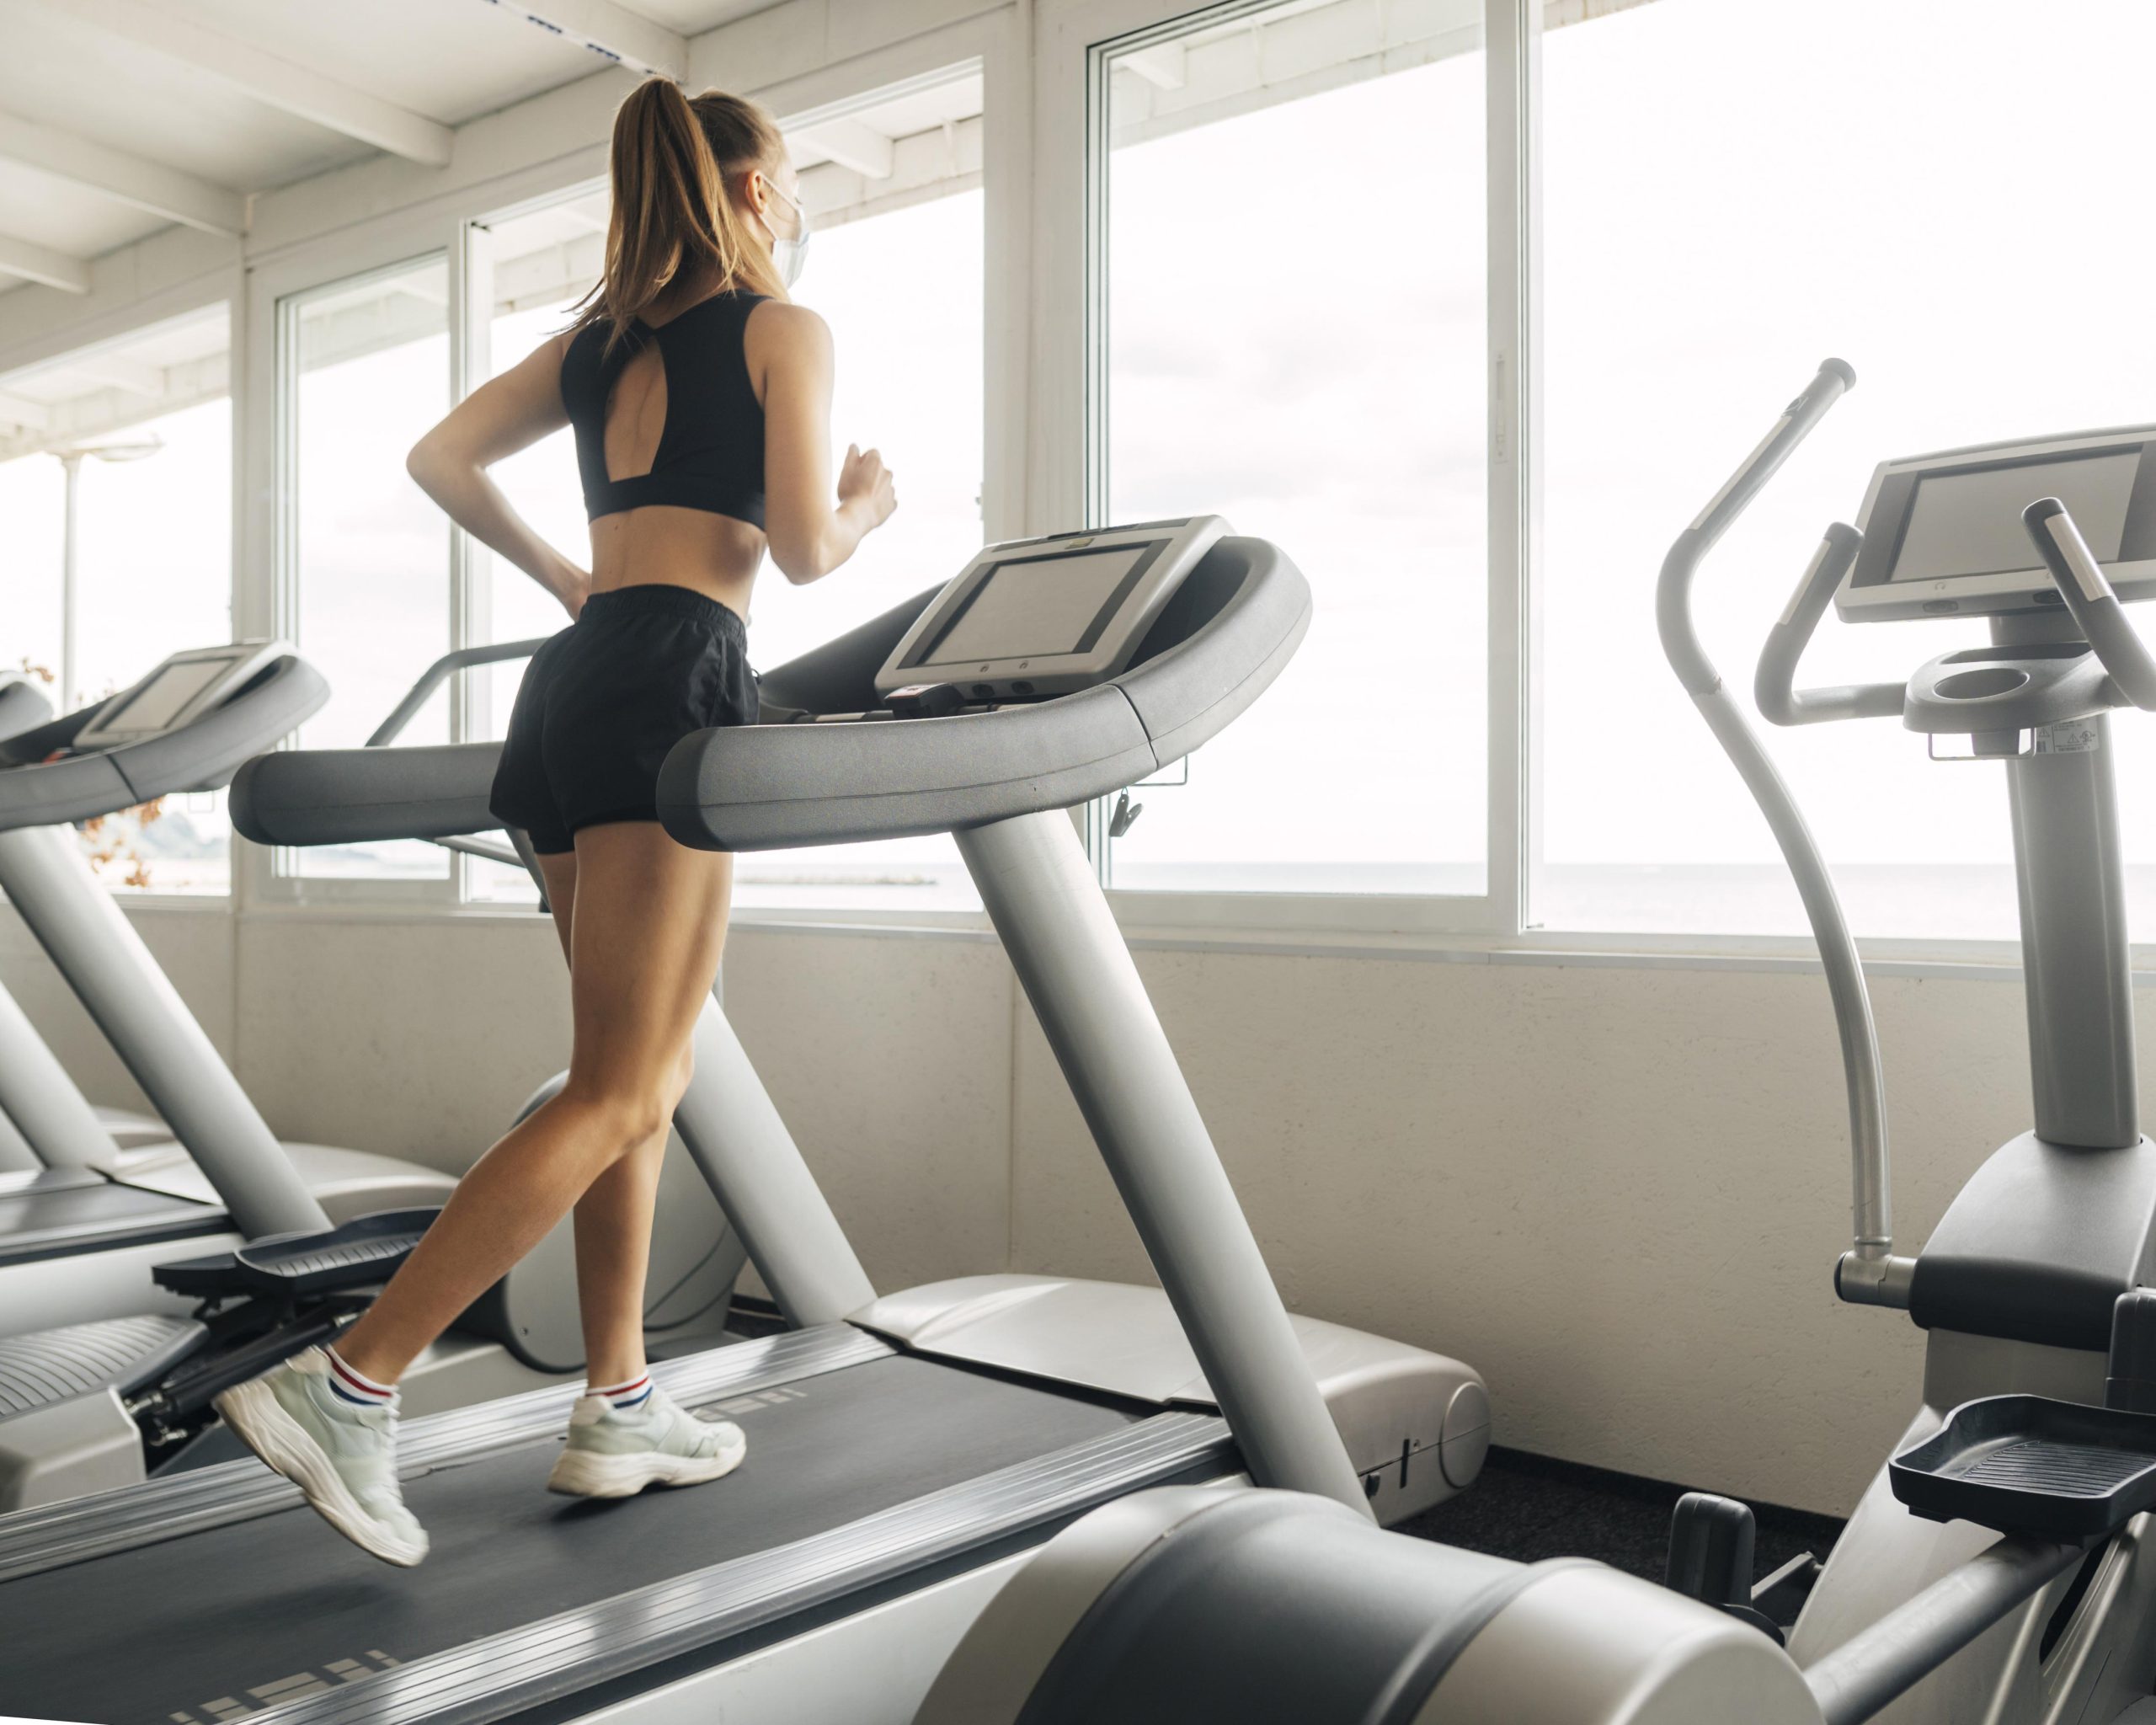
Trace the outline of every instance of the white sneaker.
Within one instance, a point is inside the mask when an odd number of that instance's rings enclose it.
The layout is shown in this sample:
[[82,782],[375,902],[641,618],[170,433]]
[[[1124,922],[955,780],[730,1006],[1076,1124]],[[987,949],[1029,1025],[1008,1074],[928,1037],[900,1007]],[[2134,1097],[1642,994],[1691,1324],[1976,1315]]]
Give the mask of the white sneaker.
[[648,1397],[631,1410],[616,1407],[606,1396],[585,1394],[574,1406],[565,1447],[549,1475],[547,1490],[589,1498],[626,1498],[654,1484],[675,1487],[707,1482],[732,1471],[745,1457],[745,1437],[738,1426],[728,1421],[704,1421],[682,1409],[654,1385]]
[[311,1505],[341,1534],[370,1554],[400,1567],[415,1567],[428,1553],[428,1535],[402,1501],[394,1456],[396,1410],[394,1402],[367,1407],[345,1400],[331,1387],[330,1364],[324,1349],[309,1348],[264,1375],[235,1386],[216,1397],[214,1405],[230,1429],[269,1466],[298,1486]]

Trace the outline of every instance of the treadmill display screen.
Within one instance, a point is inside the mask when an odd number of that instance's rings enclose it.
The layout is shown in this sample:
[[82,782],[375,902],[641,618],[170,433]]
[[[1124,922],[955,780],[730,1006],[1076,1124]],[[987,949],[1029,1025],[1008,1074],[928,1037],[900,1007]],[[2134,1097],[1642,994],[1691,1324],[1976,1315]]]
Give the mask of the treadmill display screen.
[[183,660],[166,665],[120,708],[99,716],[97,723],[99,730],[139,734],[160,731],[173,723],[193,700],[225,673],[233,661],[225,657]]
[[2142,451],[2138,449],[2098,451],[2055,460],[1939,472],[1922,476],[1917,482],[1903,538],[1887,579],[1897,584],[2039,569],[2042,567],[2020,516],[2023,509],[2040,498],[2055,494],[2066,504],[2100,563],[2118,559]]
[[1014,559],[990,566],[963,607],[921,657],[921,662],[946,664],[992,661],[1072,654],[1090,645],[1126,590],[1126,584],[1152,546],[1143,544],[1091,552]]

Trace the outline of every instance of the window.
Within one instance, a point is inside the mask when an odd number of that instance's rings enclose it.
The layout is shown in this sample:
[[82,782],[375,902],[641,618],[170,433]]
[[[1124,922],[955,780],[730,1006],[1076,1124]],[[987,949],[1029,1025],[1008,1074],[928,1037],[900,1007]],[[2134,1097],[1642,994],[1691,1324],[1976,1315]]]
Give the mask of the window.
[[[471,272],[474,286],[490,279],[493,316],[488,327],[488,374],[499,377],[572,323],[577,307],[600,277],[608,216],[606,192],[600,186],[484,224],[476,252],[485,265]],[[565,427],[496,466],[491,472],[513,507],[549,542],[582,567],[590,562],[590,542],[571,434]],[[475,590],[483,596],[484,617],[476,619],[476,638],[499,641],[543,638],[566,626],[568,619],[558,602],[520,570],[474,545]],[[472,735],[490,739],[504,736],[525,665],[520,661],[466,673]],[[472,857],[465,862],[466,897],[476,902],[536,905],[536,889],[526,869]]]
[[[837,355],[832,428],[835,441],[878,447],[896,476],[900,507],[846,565],[808,588],[793,587],[770,569],[759,584],[750,643],[756,664],[775,666],[955,574],[981,546],[983,195],[969,190],[834,226],[820,209],[812,262],[798,294],[830,323]],[[979,900],[950,837],[938,836],[742,857],[737,870],[735,902],[744,905],[963,910]],[[812,209],[817,209],[818,174],[803,174]]]
[[1267,697],[1161,785],[1139,792],[1145,815],[1113,849],[1113,879],[1118,888],[1481,895],[1486,874],[1487,572],[1484,81],[1480,3],[1391,8],[1299,1],[1114,49],[1108,56],[1106,269],[1107,516],[1113,521],[1212,512],[1282,545],[1311,582],[1316,608],[1307,642]]
[[[0,378],[0,497],[13,536],[9,660],[45,674],[56,708],[69,711],[126,687],[173,651],[232,638],[232,432],[227,308],[221,305]],[[86,825],[83,841],[103,881],[119,890],[221,895],[230,889],[230,827],[222,791],[181,793]]]
[[[2000,438],[2150,421],[2156,330],[2145,312],[2138,204],[2143,71],[2156,55],[2156,11],[2136,0],[2060,0],[2039,15],[2019,3],[1940,8],[1918,0],[1653,0],[1548,33],[1543,51],[1545,249],[1544,834],[1534,903],[1542,923],[1572,929],[1801,933],[1806,924],[1761,818],[1666,667],[1655,638],[1652,590],[1662,554],[1826,355],[1849,360],[1861,380],[1715,553],[1699,584],[1703,635],[1732,683],[1748,690],[1759,649],[1829,520],[1852,518],[1879,461]],[[2017,931],[2005,794],[1996,767],[1929,761],[1924,739],[1878,721],[1772,732],[1767,740],[1833,864],[1858,932],[1872,936],[2011,938]],[[1981,622],[1847,628],[1828,616],[1801,675],[1814,684],[1903,677],[1932,655],[1984,638]],[[2156,801],[2121,796],[2134,933],[2156,939]],[[2146,780],[2153,744],[2130,713],[2113,727],[2121,789]]]
[[[408,477],[404,463],[409,446],[448,409],[448,272],[439,254],[290,297],[280,304],[280,348],[289,467],[282,489],[291,632],[301,650],[329,680],[332,700],[302,730],[307,747],[360,745],[425,666],[451,645],[449,521]],[[402,841],[283,852],[281,868],[301,878],[446,882],[450,854],[437,846]],[[401,740],[416,744],[449,741],[447,696],[440,694],[412,722]]]

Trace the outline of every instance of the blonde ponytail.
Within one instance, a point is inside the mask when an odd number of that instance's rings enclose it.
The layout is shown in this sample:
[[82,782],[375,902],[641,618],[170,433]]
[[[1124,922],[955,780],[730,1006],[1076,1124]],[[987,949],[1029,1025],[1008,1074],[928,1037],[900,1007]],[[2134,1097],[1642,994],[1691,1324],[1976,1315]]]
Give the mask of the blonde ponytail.
[[752,101],[712,90],[690,99],[671,80],[654,77],[638,87],[617,110],[611,147],[611,206],[602,278],[579,307],[574,330],[603,319],[611,323],[609,346],[685,272],[707,268],[718,277],[718,290],[739,289],[786,298],[766,247],[755,243],[728,182],[748,171],[770,168],[783,154],[782,137],[769,114]]

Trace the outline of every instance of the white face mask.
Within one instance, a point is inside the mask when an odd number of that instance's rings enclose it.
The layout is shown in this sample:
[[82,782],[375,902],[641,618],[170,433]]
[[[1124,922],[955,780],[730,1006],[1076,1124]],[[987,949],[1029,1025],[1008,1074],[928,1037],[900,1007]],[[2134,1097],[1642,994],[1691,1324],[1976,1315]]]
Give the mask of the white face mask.
[[789,204],[795,216],[795,232],[791,238],[779,238],[766,221],[766,230],[772,234],[771,254],[773,264],[784,286],[791,290],[801,275],[806,260],[812,229],[811,219],[806,208],[798,200],[771,184],[770,190]]

